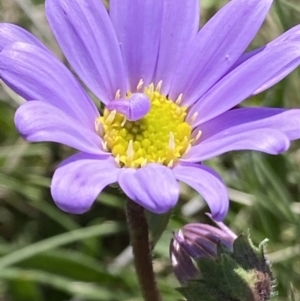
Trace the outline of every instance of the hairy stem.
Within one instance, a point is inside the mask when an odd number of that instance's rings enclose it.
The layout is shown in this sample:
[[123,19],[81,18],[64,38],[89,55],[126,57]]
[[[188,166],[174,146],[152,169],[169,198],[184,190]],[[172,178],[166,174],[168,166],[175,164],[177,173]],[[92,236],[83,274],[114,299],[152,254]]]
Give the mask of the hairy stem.
[[131,243],[133,251],[135,268],[144,299],[146,301],[162,301],[160,293],[157,287],[153,270],[152,261],[151,250],[149,240],[149,235],[148,226],[144,210],[145,209],[132,201],[128,199],[126,212],[127,214],[127,219],[129,227]]

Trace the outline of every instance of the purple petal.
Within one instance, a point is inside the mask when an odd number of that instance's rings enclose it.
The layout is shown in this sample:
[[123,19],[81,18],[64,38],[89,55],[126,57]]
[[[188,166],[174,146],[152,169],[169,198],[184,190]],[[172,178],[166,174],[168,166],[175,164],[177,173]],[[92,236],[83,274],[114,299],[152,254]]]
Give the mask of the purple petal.
[[153,164],[151,163],[142,168],[136,170],[131,168],[127,169],[123,169],[119,176],[118,181],[121,188],[128,197],[149,211],[159,214],[167,212],[174,207],[178,200],[179,196],[179,186],[171,170],[164,166],[157,164]]
[[201,252],[208,252],[207,256],[216,257],[217,253],[216,245],[220,242],[228,249],[232,250],[233,245],[234,241],[238,236],[233,232],[222,222],[213,220],[214,222],[219,228],[210,225],[198,223],[190,223],[185,225],[181,230],[184,236],[185,242],[192,246],[197,256],[190,255],[197,259],[202,256]]
[[170,85],[177,66],[184,49],[188,46],[190,41],[197,33],[199,26],[200,12],[199,1],[197,0],[184,1],[180,0],[163,0],[163,12],[161,32],[158,59],[154,81],[157,85],[158,81],[163,81],[162,89],[162,93],[168,94]]
[[274,83],[279,81],[297,67],[300,63],[300,48],[298,44],[292,43],[280,43],[254,56],[239,66],[230,73],[224,77],[192,107],[188,114],[188,119],[192,117],[197,111],[198,115],[193,124],[194,127],[219,115],[233,107],[254,93],[259,88],[265,85],[269,85],[269,80]]
[[[299,45],[300,39],[300,25],[297,25],[281,35],[277,38],[266,45],[264,46],[254,50],[246,53],[242,55],[236,63],[232,66],[231,70],[228,71],[228,73],[235,68],[241,64],[255,55],[267,49],[268,50],[269,48],[274,46],[279,43],[287,42],[291,41],[292,42],[298,42],[298,46]],[[275,78],[271,79],[266,83],[265,83],[252,94],[254,95],[258,94],[268,89],[278,82],[278,74]]]
[[250,108],[241,108],[228,111],[201,125],[193,132],[197,133],[200,129],[202,133],[198,143],[200,143],[217,135],[218,137],[226,135],[226,136],[251,130],[266,128],[274,129],[283,132],[291,140],[300,139],[300,109],[290,109],[290,110],[275,108],[260,108],[252,107]]
[[141,93],[134,93],[127,99],[120,99],[111,101],[106,107],[109,110],[115,110],[125,116],[127,120],[132,121],[136,121],[144,117],[149,111],[151,107],[151,104],[149,98],[145,94]]
[[48,103],[37,101],[31,101],[25,103],[18,108],[15,115],[15,123],[17,128],[20,133],[26,140],[31,142],[50,141],[64,144],[84,152],[94,154],[107,156],[108,153],[101,151],[101,138],[94,132],[87,128],[83,127],[81,123],[69,116],[64,112]]
[[225,6],[213,17],[208,22],[189,46],[180,63],[171,86],[170,93],[171,99],[176,99],[182,92],[184,96],[183,104],[188,106],[194,103],[218,81],[242,54],[254,37],[264,20],[271,6],[272,0],[232,0]]
[[28,32],[22,28],[16,25],[8,23],[0,23],[0,51],[1,51],[8,45],[17,42],[23,42],[34,45],[43,49],[47,51],[49,51],[39,40],[30,33]]
[[236,128],[230,129],[201,142],[197,145],[192,147],[188,154],[183,159],[183,161],[194,162],[203,161],[234,150],[254,150],[264,152],[270,154],[278,154],[284,152],[289,148],[290,142],[288,138],[285,134],[278,130],[267,128],[260,128],[252,130],[252,128],[247,129],[247,127]]
[[71,4],[69,0],[47,0],[45,4],[46,8],[46,15],[55,36],[66,57],[75,71],[85,83],[102,102],[107,103],[115,98],[115,93],[120,89],[123,97],[127,91],[126,76],[119,46],[115,33],[107,12],[102,2],[98,0],[91,0],[85,1],[77,0],[73,0]]
[[255,55],[279,43],[286,42],[284,41],[289,41],[300,42],[300,25],[298,25],[294,27],[285,32],[281,35],[272,41],[267,44],[252,51],[243,54],[230,69],[227,73],[234,69],[241,64]]
[[212,170],[206,166],[198,164],[187,164],[181,163],[174,167],[173,171],[177,180],[184,182],[190,186],[198,192],[205,200],[210,208],[213,218],[214,219],[219,221],[224,219],[227,213],[229,205],[228,195],[227,190],[219,175],[217,175],[215,171]]
[[211,214],[207,213],[206,214],[221,230],[226,236],[227,234],[227,237],[231,237],[233,241],[234,240],[237,238],[237,235],[226,225],[222,222],[220,222],[213,220]]
[[178,280],[182,285],[186,284],[188,280],[193,279],[199,278],[200,274],[198,269],[195,266],[191,258],[187,252],[181,247],[177,241],[173,238],[172,240],[171,238],[170,249],[170,257],[174,272]]
[[123,56],[125,65],[128,73],[131,91],[135,91],[138,83],[142,79],[145,85],[149,85],[152,81],[157,60],[160,40],[160,34],[162,22],[163,5],[163,1],[142,0],[110,0],[110,14],[112,22],[115,28]]
[[6,84],[16,92],[27,100],[40,100],[44,102],[50,103],[68,114],[93,130],[95,120],[99,115],[95,106],[86,93],[76,80],[69,70],[59,61],[54,56],[37,46],[24,43],[14,43],[4,49],[0,54],[0,77]]
[[116,167],[115,163],[112,157],[104,159],[101,157],[80,153],[70,157],[59,165],[53,176],[51,186],[51,194],[56,204],[61,210],[72,213],[79,214],[86,212],[91,206],[101,191],[108,185],[117,182],[117,177],[120,169]]

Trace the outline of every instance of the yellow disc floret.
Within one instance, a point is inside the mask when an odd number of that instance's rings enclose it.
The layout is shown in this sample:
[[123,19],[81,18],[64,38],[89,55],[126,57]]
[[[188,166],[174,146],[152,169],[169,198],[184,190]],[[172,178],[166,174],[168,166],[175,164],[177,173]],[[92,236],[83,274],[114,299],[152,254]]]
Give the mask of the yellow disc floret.
[[[102,130],[101,134],[103,138],[105,146],[112,154],[115,158],[116,162],[121,166],[137,168],[144,166],[149,163],[159,163],[171,167],[184,153],[188,151],[192,141],[191,136],[191,126],[185,121],[186,113],[186,107],[179,105],[181,97],[175,102],[170,100],[157,89],[152,84],[145,88],[143,92],[147,95],[151,103],[150,111],[142,118],[137,121],[129,121],[121,114],[115,111],[104,110],[103,116],[98,119],[96,123],[101,124]],[[128,97],[132,94],[128,93]]]

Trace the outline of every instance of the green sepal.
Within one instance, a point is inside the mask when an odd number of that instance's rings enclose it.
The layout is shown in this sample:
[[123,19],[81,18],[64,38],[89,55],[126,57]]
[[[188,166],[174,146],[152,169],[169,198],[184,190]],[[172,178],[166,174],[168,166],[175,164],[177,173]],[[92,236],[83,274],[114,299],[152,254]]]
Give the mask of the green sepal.
[[199,280],[194,283],[190,280],[188,287],[183,287],[176,289],[189,301],[218,301],[222,300],[227,301],[233,301],[235,300],[226,299],[226,296],[221,292],[216,291],[214,288],[208,286],[200,280]]
[[252,269],[262,270],[265,272],[270,272],[269,265],[265,257],[265,250],[268,240],[266,239],[261,242],[258,247],[254,246],[250,238],[249,231],[247,234],[243,234],[238,237],[234,242],[233,247],[234,251],[232,255],[236,262],[238,262],[243,268],[247,270]]
[[224,277],[222,264],[225,259],[215,260],[204,258],[197,262],[203,276],[202,279],[193,280],[189,281],[187,286],[178,289],[187,299],[189,301],[218,301],[220,300],[233,301],[237,300],[231,297],[231,293],[230,286],[228,285],[226,277]]
[[189,301],[267,301],[272,297],[273,279],[268,262],[265,257],[265,250],[266,240],[261,243],[259,247],[255,247],[251,241],[248,233],[239,236],[235,241],[233,245],[233,252],[220,245],[218,247],[218,254],[217,258],[200,258],[197,262],[198,267],[202,275],[201,279],[196,279],[188,281],[186,286],[177,290]]

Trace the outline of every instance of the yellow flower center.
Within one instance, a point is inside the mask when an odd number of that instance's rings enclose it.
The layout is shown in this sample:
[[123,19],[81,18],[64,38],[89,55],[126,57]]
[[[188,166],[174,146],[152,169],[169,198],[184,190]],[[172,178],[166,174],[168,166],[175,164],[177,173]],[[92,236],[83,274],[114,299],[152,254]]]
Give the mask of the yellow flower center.
[[[172,167],[175,162],[184,154],[188,151],[192,142],[191,135],[192,128],[185,120],[187,107],[180,106],[182,95],[174,102],[164,95],[160,93],[160,84],[154,90],[154,85],[152,84],[144,89],[143,93],[148,96],[151,106],[149,112],[142,118],[136,121],[129,121],[121,114],[115,111],[104,110],[103,116],[97,119],[96,124],[101,124],[102,130],[101,134],[104,141],[104,147],[112,153],[120,167],[130,167],[137,168],[142,167],[149,163],[157,163]],[[128,98],[132,93],[127,93]]]

